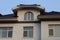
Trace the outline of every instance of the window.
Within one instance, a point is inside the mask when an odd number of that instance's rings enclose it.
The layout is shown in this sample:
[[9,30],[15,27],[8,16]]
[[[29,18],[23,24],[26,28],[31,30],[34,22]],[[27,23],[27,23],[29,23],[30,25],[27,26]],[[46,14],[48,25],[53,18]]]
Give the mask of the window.
[[32,39],[33,35],[33,27],[26,27],[22,28],[24,29],[23,33],[23,37],[31,37]]
[[49,27],[49,36],[51,36],[60,37],[60,24],[50,24]]
[[34,16],[32,12],[27,12],[24,17],[25,18],[23,19],[29,21],[27,20],[31,21],[34,20]]
[[11,27],[0,27],[0,38],[5,38],[12,37],[13,28]]
[[49,36],[53,36],[53,29],[49,29]]

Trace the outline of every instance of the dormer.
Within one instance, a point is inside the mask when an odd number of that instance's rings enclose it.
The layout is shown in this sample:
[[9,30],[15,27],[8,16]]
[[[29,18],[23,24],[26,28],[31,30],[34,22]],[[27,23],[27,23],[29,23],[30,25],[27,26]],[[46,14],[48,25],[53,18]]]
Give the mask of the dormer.
[[45,10],[44,11],[45,8],[41,6],[36,4],[29,5],[19,4],[21,5],[17,5],[17,6],[13,8],[13,11],[16,16],[18,16],[17,19],[19,21],[38,21],[37,16],[43,13]]

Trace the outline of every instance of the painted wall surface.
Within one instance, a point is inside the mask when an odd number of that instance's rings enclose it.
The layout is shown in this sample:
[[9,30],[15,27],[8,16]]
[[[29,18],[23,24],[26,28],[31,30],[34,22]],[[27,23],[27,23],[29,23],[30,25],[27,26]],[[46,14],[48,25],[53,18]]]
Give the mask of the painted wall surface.
[[60,21],[41,21],[41,40],[60,40],[60,37],[53,37],[49,36],[48,24],[60,24]]
[[[41,32],[40,23],[15,23],[17,24],[13,23],[15,24],[0,24],[0,27],[8,27],[12,26],[13,28],[13,37],[11,38],[0,38],[0,40],[40,40],[41,37],[40,32]],[[24,38],[23,35],[23,27],[25,26],[33,26],[33,38]]]
[[40,15],[40,12],[36,10],[18,10],[17,14],[18,18],[17,17],[18,21],[25,21],[24,18],[25,13],[30,11],[31,12],[34,14],[34,21],[35,21],[39,20],[37,18],[38,15]]

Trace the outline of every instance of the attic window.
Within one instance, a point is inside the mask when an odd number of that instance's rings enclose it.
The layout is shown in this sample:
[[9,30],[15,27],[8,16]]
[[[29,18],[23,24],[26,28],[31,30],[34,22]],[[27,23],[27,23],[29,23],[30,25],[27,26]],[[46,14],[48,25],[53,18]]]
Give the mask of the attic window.
[[32,12],[26,12],[24,16],[24,20],[29,21],[30,21],[34,20],[34,16]]

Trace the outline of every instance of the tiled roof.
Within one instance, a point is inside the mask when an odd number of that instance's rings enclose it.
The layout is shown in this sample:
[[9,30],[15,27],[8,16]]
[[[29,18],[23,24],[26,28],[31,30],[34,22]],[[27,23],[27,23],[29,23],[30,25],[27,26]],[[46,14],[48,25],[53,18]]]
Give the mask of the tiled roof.
[[57,12],[53,11],[51,12],[46,12],[43,14],[38,16],[39,19],[42,20],[49,21],[47,20],[51,21],[54,20],[52,21],[56,20],[55,21],[59,20],[60,22],[60,12]]
[[13,14],[8,14],[6,15],[0,15],[0,19],[10,18],[14,18],[16,16]]
[[53,11],[51,12],[46,12],[43,14],[48,15],[60,15],[60,12]]

